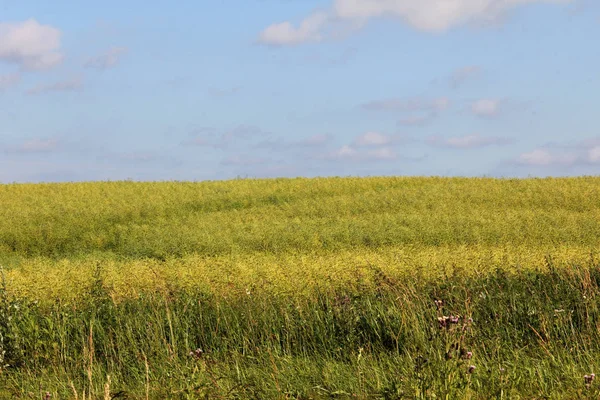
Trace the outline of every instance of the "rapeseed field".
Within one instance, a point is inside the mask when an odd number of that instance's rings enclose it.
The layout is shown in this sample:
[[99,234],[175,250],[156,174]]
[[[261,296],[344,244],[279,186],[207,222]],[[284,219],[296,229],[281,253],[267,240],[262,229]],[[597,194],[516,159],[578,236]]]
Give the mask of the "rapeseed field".
[[253,179],[207,182],[107,182],[0,185],[0,265],[3,269],[0,296],[0,398],[74,399],[319,398],[598,398],[600,390],[593,374],[600,367],[600,177],[515,179],[416,177],[376,177],[372,178]]

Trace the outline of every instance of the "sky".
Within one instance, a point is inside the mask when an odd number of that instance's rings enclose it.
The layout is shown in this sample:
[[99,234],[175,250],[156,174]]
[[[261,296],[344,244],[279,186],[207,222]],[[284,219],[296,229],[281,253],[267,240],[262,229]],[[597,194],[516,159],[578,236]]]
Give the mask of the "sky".
[[0,183],[117,180],[217,180],[238,178],[340,176],[477,176],[510,177],[596,175],[600,174],[600,4],[595,0],[273,0],[176,1],[106,0],[99,2],[55,0],[0,0]]

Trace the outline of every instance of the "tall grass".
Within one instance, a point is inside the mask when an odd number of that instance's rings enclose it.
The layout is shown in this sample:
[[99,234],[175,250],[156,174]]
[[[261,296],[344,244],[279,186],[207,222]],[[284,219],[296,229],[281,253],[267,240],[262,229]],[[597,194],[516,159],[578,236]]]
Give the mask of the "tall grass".
[[502,398],[559,398],[596,397],[600,395],[596,381],[586,388],[584,377],[600,368],[600,312],[597,299],[600,294],[600,265],[591,264],[541,272],[510,274],[500,270],[481,278],[466,278],[456,274],[440,281],[396,281],[382,273],[374,291],[353,294],[344,291],[315,293],[302,301],[263,295],[259,291],[228,298],[192,291],[156,293],[115,303],[101,281],[94,283],[76,305],[42,305],[24,301],[9,300],[11,307],[2,309],[13,317],[2,327],[8,358],[2,376],[5,397],[36,398],[47,391],[55,398],[73,398],[73,393],[87,393],[101,399],[109,376],[111,396],[133,398],[185,398],[327,398],[346,397],[371,398]]
[[296,179],[150,183],[106,182],[72,184],[0,185],[0,265],[4,265],[0,290],[0,398],[68,399],[325,398],[598,398],[600,391],[592,376],[600,365],[600,201],[600,178],[510,180],[442,178]]

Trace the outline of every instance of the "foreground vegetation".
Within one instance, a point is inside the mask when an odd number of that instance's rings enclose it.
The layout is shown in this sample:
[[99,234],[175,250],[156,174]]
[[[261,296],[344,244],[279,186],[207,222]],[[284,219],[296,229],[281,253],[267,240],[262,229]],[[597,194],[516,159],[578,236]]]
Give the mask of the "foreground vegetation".
[[521,180],[410,178],[237,180],[228,182],[166,183],[105,182],[76,184],[0,185],[0,263],[3,267],[4,285],[0,292],[0,398],[86,398],[303,398],[598,398],[600,385],[591,377],[600,362],[600,178],[586,178]]

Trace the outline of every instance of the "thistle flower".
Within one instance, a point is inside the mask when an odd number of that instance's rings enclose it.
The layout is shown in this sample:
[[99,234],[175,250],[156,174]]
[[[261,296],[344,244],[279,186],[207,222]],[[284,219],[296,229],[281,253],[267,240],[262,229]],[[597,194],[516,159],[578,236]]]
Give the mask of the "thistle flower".
[[470,365],[468,368],[468,373],[471,374],[475,371],[476,367],[474,365]]
[[468,359],[467,360],[471,359],[473,354],[471,353],[473,352],[469,351],[464,354],[464,359]]
[[197,348],[196,350],[190,352],[189,355],[189,356],[194,357],[198,359],[202,357],[204,352],[201,348]]
[[450,322],[450,317],[446,316],[441,316],[443,317],[438,317],[438,321],[440,328],[449,328]]
[[449,317],[445,316],[441,316],[443,317],[438,317],[438,324],[440,328],[445,328],[449,325],[448,324]]

